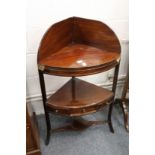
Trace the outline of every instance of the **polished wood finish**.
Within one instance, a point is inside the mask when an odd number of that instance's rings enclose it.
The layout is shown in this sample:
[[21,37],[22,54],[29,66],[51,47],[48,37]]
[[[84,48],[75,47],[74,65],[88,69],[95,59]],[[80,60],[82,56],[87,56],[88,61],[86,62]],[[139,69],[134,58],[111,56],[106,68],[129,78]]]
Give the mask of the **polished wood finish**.
[[95,85],[76,78],[74,80],[74,91],[72,87],[73,87],[72,82],[73,84],[73,79],[68,82],[61,88],[49,98],[47,102],[47,106],[54,112],[59,114],[73,116],[80,116],[94,112],[95,112],[104,106],[111,103],[112,100],[114,96],[113,97],[113,92],[110,91],[106,89],[99,87]]
[[31,107],[30,104],[27,104],[26,111],[26,155],[41,155],[40,148],[39,135],[36,123],[36,120],[35,113],[33,112]]
[[[59,22],[50,27],[43,37],[38,51],[38,56],[37,60],[40,83],[45,114],[47,127],[46,146],[49,142],[51,132],[57,131],[72,130],[77,130],[84,129],[92,125],[99,124],[106,122],[108,123],[110,131],[114,132],[111,119],[112,112],[114,101],[114,97],[116,89],[119,68],[120,58],[120,54],[121,50],[119,41],[117,37],[113,31],[105,24],[99,21],[87,19],[77,17],[73,17]],[[75,119],[80,116],[89,114],[97,111],[106,105],[109,105],[108,120],[106,121],[87,121],[83,122],[75,120],[73,123],[65,127],[61,127],[57,129],[51,129],[49,114],[50,112],[54,112],[56,114],[69,116]],[[114,77],[112,91],[107,90],[99,87],[87,82],[85,82],[74,77],[89,75],[98,73],[106,71],[115,67]],[[46,91],[44,78],[44,74],[54,75],[61,76],[72,77],[72,79],[50,97],[47,100]]]
[[70,19],[67,19],[55,24],[49,28],[47,32],[45,33],[43,37],[39,48],[38,57],[38,62],[39,64],[41,60],[47,57],[52,53],[56,53],[58,51],[62,48],[71,43],[72,41],[73,22],[72,18],[68,18]]
[[[115,52],[109,52],[105,50],[100,49],[95,47],[82,44],[71,44],[63,48],[56,53],[50,55],[46,58],[39,62],[42,64],[46,64],[48,66],[64,68],[78,68],[89,67],[98,66],[103,64],[107,64],[111,62],[116,61],[120,56],[120,54]],[[64,61],[61,61],[62,60]]]
[[38,53],[38,60],[39,70],[44,70],[48,74],[64,76],[80,76],[98,73],[102,72],[114,67],[119,62],[120,56],[120,44],[116,36],[112,30],[107,26],[103,23],[98,21],[87,19],[80,18],[76,17],[73,17],[62,21],[55,24],[51,27],[49,29],[45,34],[41,42]]
[[55,68],[51,67],[53,68],[46,66],[46,67],[41,66],[41,68],[43,67],[44,69],[43,71],[41,70],[40,71],[46,74],[53,75],[69,77],[74,76],[78,77],[79,76],[83,76],[95,74],[100,73],[102,71],[107,71],[114,67],[118,64],[116,60],[115,62],[109,63],[109,64],[104,66],[104,65],[96,67],[90,67],[90,68],[88,67],[87,69],[83,68],[79,68],[75,70],[76,69],[69,69],[69,71],[65,70],[67,69],[61,68]]

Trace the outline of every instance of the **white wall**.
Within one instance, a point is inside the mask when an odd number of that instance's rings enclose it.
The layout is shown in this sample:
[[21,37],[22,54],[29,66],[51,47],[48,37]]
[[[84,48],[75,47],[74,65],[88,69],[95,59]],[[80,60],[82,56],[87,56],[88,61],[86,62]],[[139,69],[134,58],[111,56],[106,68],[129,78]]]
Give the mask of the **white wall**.
[[[47,29],[50,26],[54,23],[63,19],[73,16],[77,16],[87,18],[100,20],[108,24],[113,30],[117,35],[121,42],[122,50],[122,58],[120,71],[119,76],[120,78],[126,74],[126,69],[128,61],[128,0],[69,0],[27,0],[27,50],[26,54],[27,62],[27,97],[39,97],[41,92],[40,93],[40,88],[37,70],[37,62],[36,60],[39,43],[44,33]],[[53,92],[57,89],[64,83],[68,80],[68,78],[62,77],[50,76],[46,76],[46,84],[48,93]],[[86,77],[83,78],[94,83],[102,85],[109,82],[108,77],[112,75],[112,72],[108,72]]]

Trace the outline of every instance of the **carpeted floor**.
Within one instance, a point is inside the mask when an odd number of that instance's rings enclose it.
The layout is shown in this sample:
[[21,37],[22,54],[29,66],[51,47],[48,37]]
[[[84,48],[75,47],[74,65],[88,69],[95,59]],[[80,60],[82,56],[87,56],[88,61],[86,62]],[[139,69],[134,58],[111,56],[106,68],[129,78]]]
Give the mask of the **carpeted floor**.
[[[124,128],[123,123],[123,117],[121,109],[118,105],[115,105],[113,111],[112,121],[113,119],[113,125],[115,132],[113,135],[109,130],[108,124],[99,125],[93,126],[85,130],[77,132],[73,131],[69,131],[54,133],[51,136],[50,142],[47,147],[44,143],[46,132],[45,118],[44,115],[39,115],[38,118],[37,116],[40,135],[41,149],[42,155],[128,155],[129,153],[129,135]],[[63,117],[51,114],[51,123],[52,127],[56,127],[61,126],[71,121],[71,119],[67,117]],[[105,108],[105,109],[99,112],[90,115],[84,116],[84,119],[91,120],[106,120],[107,116],[107,108]]]

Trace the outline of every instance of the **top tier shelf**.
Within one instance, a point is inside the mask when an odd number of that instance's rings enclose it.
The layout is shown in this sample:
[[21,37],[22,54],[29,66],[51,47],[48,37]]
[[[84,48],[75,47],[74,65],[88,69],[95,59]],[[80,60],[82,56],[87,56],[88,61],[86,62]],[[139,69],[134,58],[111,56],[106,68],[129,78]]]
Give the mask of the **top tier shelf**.
[[120,44],[116,36],[112,30],[102,22],[86,19],[76,17],[72,17],[55,24],[49,28],[49,29],[45,34],[41,42],[40,47],[38,53],[38,64],[39,70],[43,71],[44,73],[63,76],[81,76],[93,74],[102,72],[108,70],[112,68],[119,63],[120,55]]

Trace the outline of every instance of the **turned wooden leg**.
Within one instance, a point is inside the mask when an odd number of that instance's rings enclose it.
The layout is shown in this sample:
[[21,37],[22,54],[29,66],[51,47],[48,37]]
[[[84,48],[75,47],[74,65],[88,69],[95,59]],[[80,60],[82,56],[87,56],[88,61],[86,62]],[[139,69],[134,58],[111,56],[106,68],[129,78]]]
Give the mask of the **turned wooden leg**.
[[45,85],[43,73],[39,70],[39,76],[41,89],[43,104],[43,105],[45,113],[45,117],[47,129],[46,140],[45,139],[45,144],[48,145],[50,137],[50,133],[51,129],[50,119],[48,111],[46,105],[47,100],[46,97]]

